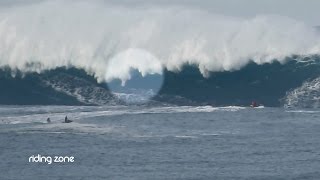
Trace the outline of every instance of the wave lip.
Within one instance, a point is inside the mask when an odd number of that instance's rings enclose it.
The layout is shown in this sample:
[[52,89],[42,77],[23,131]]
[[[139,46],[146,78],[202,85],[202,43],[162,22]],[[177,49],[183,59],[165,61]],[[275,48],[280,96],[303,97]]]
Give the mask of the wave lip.
[[[295,54],[302,55],[320,54],[320,34],[312,27],[308,27],[304,23],[285,17],[270,15],[261,15],[248,19],[224,16],[186,7],[171,7],[160,9],[152,7],[146,9],[131,7],[120,7],[108,2],[104,3],[97,1],[83,2],[85,1],[76,2],[56,0],[52,2],[46,1],[28,6],[8,8],[0,13],[0,67],[6,67],[23,72],[41,72],[62,67],[72,67],[85,70],[87,74],[92,75],[100,82],[109,81],[113,79],[121,79],[123,83],[130,78],[130,69],[137,69],[142,75],[157,73],[161,73],[162,68],[173,72],[183,70],[183,65],[193,65],[197,67],[203,76],[208,77],[211,72],[234,71],[241,69],[251,62],[261,65],[277,61],[284,64],[287,57]],[[127,62],[128,56],[137,57]]]

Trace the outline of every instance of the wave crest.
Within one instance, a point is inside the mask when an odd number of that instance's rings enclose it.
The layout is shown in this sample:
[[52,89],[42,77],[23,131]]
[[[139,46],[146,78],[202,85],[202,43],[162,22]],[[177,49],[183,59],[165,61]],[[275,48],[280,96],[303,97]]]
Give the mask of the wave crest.
[[[320,37],[314,28],[308,27],[302,23],[288,18],[277,16],[260,16],[250,19],[243,19],[212,14],[204,11],[177,7],[162,9],[153,8],[145,9],[122,7],[106,3],[102,4],[96,1],[92,2],[65,2],[59,1],[36,3],[28,6],[7,8],[0,12],[0,67],[8,66],[12,69],[17,69],[22,72],[40,72],[61,67],[72,67],[83,69],[89,74],[95,76],[99,82],[115,79],[127,80],[129,71],[135,69],[143,73],[159,73],[159,66],[152,66],[142,59],[150,59],[150,54],[157,59],[162,66],[171,71],[180,71],[185,64],[197,65],[203,76],[208,76],[210,72],[239,70],[251,61],[260,64],[269,63],[274,61],[285,62],[286,57],[294,54],[301,55],[320,54]],[[144,52],[138,57],[143,60],[114,66],[108,62],[129,49],[140,49]],[[128,67],[117,73],[110,70],[119,68],[119,66]]]

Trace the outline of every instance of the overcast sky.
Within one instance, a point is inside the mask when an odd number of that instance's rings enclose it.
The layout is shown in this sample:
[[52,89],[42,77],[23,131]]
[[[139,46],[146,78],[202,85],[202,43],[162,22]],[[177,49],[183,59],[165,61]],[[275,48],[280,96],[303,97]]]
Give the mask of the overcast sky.
[[[213,13],[221,14],[230,16],[245,17],[250,17],[254,16],[258,14],[274,14],[286,16],[302,21],[310,25],[315,26],[320,25],[320,0],[78,0],[81,1],[102,1],[109,2],[125,6],[145,7],[152,6],[166,7],[167,6],[182,6],[203,9]],[[0,7],[7,7],[19,5],[24,5],[32,3],[38,3],[46,0],[0,0]]]

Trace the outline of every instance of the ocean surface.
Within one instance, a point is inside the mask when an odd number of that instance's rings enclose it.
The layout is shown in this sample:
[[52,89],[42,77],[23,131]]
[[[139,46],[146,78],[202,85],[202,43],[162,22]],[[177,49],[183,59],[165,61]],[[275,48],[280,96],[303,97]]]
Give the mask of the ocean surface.
[[[260,179],[320,179],[320,109],[253,108],[237,107],[188,106],[0,106],[0,180],[42,180],[46,179],[73,180],[104,180],[108,179],[117,180],[135,179],[140,180],[201,179],[205,180],[212,179]],[[49,164],[45,162],[29,162],[31,156],[39,155],[48,157],[61,156],[74,157],[74,162],[58,162]],[[75,122],[67,124],[63,122],[66,115]],[[49,116],[52,123],[45,122]]]
[[[207,4],[185,1],[144,3],[140,0],[107,1],[85,1],[40,0],[27,2],[22,0],[0,1],[0,180],[128,180],[169,180],[173,179],[234,180],[320,179],[320,28],[281,13],[255,12],[253,17],[245,17],[216,11]],[[262,108],[247,108],[252,103],[257,103]],[[63,123],[66,115],[73,123]],[[290,3],[285,5],[290,9]]]

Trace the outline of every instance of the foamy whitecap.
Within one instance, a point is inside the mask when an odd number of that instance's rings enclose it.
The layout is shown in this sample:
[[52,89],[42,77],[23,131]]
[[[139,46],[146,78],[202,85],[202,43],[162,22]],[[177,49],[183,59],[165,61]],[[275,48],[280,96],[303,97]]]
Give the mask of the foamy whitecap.
[[[95,1],[46,1],[27,6],[6,8],[0,12],[0,67],[8,66],[13,69],[17,69],[23,72],[38,72],[59,67],[73,67],[84,69],[87,73],[96,77],[99,82],[121,79],[123,85],[129,78],[128,69],[135,68],[144,76],[150,73],[160,73],[160,67],[173,71],[179,71],[186,64],[196,65],[204,76],[208,76],[210,71],[230,71],[240,69],[251,61],[260,64],[269,63],[276,60],[285,63],[285,57],[293,55],[303,55],[320,54],[320,36],[313,27],[307,27],[304,23],[285,17],[269,15],[262,15],[247,19],[224,16],[186,7],[173,7],[159,8],[151,7],[147,9],[131,7],[120,7],[108,2],[102,3]],[[143,53],[149,60],[155,58],[160,63],[153,63],[156,61],[146,61],[142,58],[135,59],[134,56],[140,57]],[[133,51],[133,57],[129,56],[126,61],[119,60]]]

